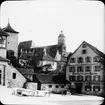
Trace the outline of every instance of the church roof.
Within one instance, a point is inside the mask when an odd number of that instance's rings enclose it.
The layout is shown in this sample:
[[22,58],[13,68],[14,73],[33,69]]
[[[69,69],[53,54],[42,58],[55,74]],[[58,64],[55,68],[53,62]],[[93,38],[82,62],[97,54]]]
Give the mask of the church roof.
[[2,29],[6,32],[16,33],[20,33],[19,32],[15,31],[11,26],[9,22],[8,23],[7,27],[6,27]]
[[[55,45],[49,45],[51,46],[47,46],[34,48],[35,52],[34,53],[33,58],[38,59],[42,59],[45,60],[43,59],[50,60],[54,60],[55,56],[56,56],[57,48],[59,46]],[[44,53],[44,48],[46,48],[46,56]]]
[[0,36],[9,36],[9,35],[0,28]]
[[20,49],[27,50],[25,49],[30,49],[32,44],[32,40],[28,40],[30,41],[23,41],[19,43],[18,47],[19,51]]

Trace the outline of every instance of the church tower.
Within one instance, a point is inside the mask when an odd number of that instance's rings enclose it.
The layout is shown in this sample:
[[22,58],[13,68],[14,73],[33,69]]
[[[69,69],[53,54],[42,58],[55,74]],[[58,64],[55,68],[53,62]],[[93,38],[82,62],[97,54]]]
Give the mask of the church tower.
[[59,51],[61,54],[65,52],[66,52],[65,37],[62,30],[61,31],[58,37],[58,45]]
[[8,20],[7,28],[6,26],[3,30],[8,34],[10,35],[7,37],[7,52],[9,50],[13,50],[14,52],[14,56],[18,57],[18,33],[20,32],[15,31],[11,26]]

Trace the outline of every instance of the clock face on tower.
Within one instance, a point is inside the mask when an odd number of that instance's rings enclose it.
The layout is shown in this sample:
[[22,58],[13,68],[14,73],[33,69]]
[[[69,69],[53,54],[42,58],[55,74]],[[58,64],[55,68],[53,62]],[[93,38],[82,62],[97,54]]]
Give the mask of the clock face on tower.
[[5,48],[6,46],[6,37],[2,36],[0,36],[0,48]]

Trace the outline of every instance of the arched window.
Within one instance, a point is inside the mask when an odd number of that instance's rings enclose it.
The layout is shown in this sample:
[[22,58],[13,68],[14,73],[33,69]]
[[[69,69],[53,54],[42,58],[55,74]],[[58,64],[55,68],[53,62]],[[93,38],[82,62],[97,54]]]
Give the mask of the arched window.
[[82,66],[78,66],[77,68],[77,72],[83,72],[83,67]]
[[71,66],[69,70],[69,72],[75,72],[75,67],[73,66]]
[[76,61],[76,59],[74,58],[70,58],[70,63],[75,63]]
[[77,75],[77,80],[79,81],[83,81],[83,76],[79,75],[78,77]]
[[81,57],[78,58],[78,63],[83,63],[83,58]]
[[91,57],[89,56],[88,55],[85,59],[86,64],[87,63],[90,63],[91,61]]

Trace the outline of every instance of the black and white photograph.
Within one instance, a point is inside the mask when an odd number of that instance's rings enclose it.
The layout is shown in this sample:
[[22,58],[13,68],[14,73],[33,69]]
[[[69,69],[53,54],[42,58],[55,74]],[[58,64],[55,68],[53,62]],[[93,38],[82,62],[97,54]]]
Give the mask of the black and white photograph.
[[104,3],[100,1],[90,0],[35,0],[15,1],[5,1],[1,3],[0,10],[0,102],[3,104],[8,104],[12,105],[19,104],[25,104],[32,105],[30,104],[39,105],[100,105],[104,102],[105,92],[105,39],[105,35],[104,31],[105,29],[104,25],[105,23],[104,19],[105,11]]

